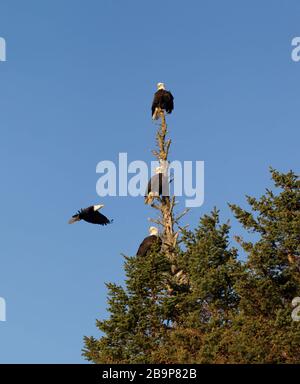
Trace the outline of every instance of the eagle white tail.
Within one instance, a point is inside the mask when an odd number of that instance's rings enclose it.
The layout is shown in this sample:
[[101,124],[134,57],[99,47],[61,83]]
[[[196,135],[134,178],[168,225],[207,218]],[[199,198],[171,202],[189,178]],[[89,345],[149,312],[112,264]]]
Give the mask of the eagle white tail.
[[158,120],[160,115],[160,108],[155,108],[155,110],[152,116],[152,120]]

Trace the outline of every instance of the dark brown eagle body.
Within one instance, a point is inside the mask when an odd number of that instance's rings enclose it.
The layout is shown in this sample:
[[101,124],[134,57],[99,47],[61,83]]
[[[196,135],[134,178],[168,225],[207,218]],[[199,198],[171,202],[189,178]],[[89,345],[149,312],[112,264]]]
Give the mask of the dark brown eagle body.
[[90,206],[90,207],[83,209],[79,210],[77,214],[73,215],[71,219],[69,220],[69,224],[72,224],[78,221],[83,220],[89,223],[101,225],[106,225],[112,223],[112,220],[110,220],[105,216],[96,210],[95,211],[94,206]]
[[159,236],[154,235],[150,235],[143,240],[139,247],[137,252],[137,256],[143,257],[147,255],[147,254],[155,244],[159,245],[160,248],[162,244],[162,242]]
[[169,185],[168,178],[165,174],[161,173],[158,173],[151,177],[151,179],[149,180],[145,194],[145,203],[147,204],[151,204],[153,200],[154,197],[163,196],[169,196]]
[[152,117],[156,119],[156,115],[155,113],[158,107],[159,108],[167,112],[168,114],[172,112],[174,108],[174,98],[172,94],[168,91],[164,89],[159,89],[154,95],[154,97],[152,105]]

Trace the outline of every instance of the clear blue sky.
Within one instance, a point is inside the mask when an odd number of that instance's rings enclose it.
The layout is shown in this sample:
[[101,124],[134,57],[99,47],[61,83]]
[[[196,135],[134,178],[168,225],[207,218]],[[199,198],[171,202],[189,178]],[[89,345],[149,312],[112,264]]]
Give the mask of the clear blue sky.
[[[193,209],[185,220],[193,228],[202,214],[209,211],[215,205],[221,209],[223,219],[232,218],[226,202],[243,203],[245,194],[258,196],[270,185],[268,169],[270,165],[282,171],[292,170],[299,172],[299,97],[300,64],[291,60],[291,39],[300,35],[300,1],[284,2],[280,0],[258,1],[168,1],[74,0],[28,1],[0,0],[0,35],[7,41],[7,63],[0,62],[0,161],[1,165],[0,274],[0,295],[7,301],[7,322],[0,324],[0,362],[31,363],[69,363],[84,362],[81,356],[83,335],[99,335],[95,327],[95,319],[107,316],[105,281],[124,282],[122,253],[132,255],[146,234],[151,208],[145,207],[141,198],[98,198],[95,188],[98,177],[94,169],[100,160],[116,160],[119,152],[128,152],[129,160],[143,159],[150,161],[155,129],[150,117],[150,106],[156,82],[163,80],[175,95],[175,111],[168,121],[173,143],[171,160],[205,160],[205,203],[201,208]],[[114,224],[105,228],[79,223],[71,227],[66,223],[73,211],[99,201],[106,205],[103,212],[115,220]],[[238,224],[233,220],[233,233],[241,233]]]

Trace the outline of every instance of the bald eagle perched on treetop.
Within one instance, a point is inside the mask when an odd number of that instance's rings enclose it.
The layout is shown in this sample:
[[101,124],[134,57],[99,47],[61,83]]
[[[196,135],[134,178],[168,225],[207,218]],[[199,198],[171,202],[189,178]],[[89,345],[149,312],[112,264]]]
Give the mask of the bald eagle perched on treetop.
[[159,117],[159,111],[161,110],[165,110],[168,114],[172,112],[174,108],[174,101],[173,103],[174,98],[170,91],[165,90],[165,86],[164,83],[158,83],[157,86],[157,91],[154,95],[153,103],[152,104],[152,119],[156,121]]
[[73,215],[71,219],[69,220],[69,224],[72,224],[78,221],[83,220],[89,223],[101,225],[106,225],[112,223],[113,220],[110,220],[105,216],[99,212],[98,211],[105,206],[100,204],[101,205],[97,205],[91,206],[87,208],[79,210],[77,214]]
[[161,161],[161,163],[159,167],[155,168],[155,175],[150,178],[152,179],[149,180],[145,194],[145,204],[152,204],[153,201],[155,197],[163,196],[169,196],[169,182],[167,172],[168,166],[167,162]]
[[155,227],[150,227],[149,230],[150,236],[146,237],[142,242],[139,247],[136,255],[140,257],[143,257],[147,255],[147,254],[155,244],[159,245],[160,248],[162,244],[162,241],[158,235],[158,229]]

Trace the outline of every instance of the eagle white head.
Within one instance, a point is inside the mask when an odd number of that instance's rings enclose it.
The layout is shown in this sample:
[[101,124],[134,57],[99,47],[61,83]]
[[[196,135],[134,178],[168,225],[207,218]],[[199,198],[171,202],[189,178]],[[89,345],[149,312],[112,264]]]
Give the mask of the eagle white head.
[[100,204],[98,205],[94,205],[94,211],[97,211],[104,207],[105,206]]
[[154,169],[156,175],[157,174],[162,173],[165,174],[167,172],[168,168],[168,162],[164,160],[160,160],[160,165]]
[[155,170],[155,174],[163,173],[164,170],[162,166],[158,166],[160,167],[156,167]]
[[158,229],[155,227],[150,227],[149,230],[149,234],[151,235],[158,236]]
[[165,90],[165,84],[161,82],[157,83],[157,90]]

